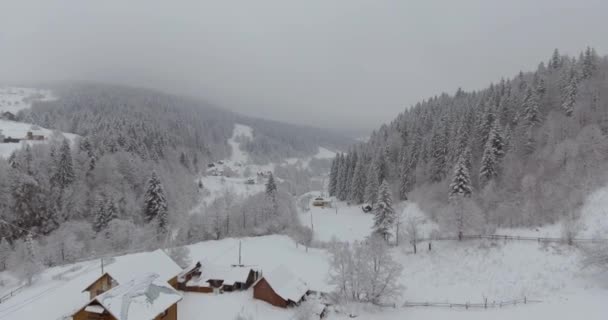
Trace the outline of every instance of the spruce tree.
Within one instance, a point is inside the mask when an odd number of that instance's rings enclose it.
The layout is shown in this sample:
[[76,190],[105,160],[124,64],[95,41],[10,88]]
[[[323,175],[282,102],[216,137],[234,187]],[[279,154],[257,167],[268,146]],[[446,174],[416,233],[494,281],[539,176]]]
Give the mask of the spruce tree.
[[336,195],[336,191],[338,186],[338,156],[340,155],[336,155],[331,163],[331,168],[329,172],[329,182],[327,187],[329,194],[330,198]]
[[374,210],[374,219],[373,232],[381,236],[388,242],[391,235],[391,231],[394,224],[396,220],[396,214],[392,206],[392,199],[389,186],[385,179],[383,180],[378,193],[378,202],[376,207]]
[[541,123],[541,117],[539,107],[538,97],[535,92],[530,88],[528,88],[522,105],[523,119],[526,125],[530,127],[535,127]]
[[156,222],[160,234],[166,231],[166,222],[168,211],[168,207],[164,192],[164,190],[160,180],[154,171],[148,182],[148,186],[144,198],[144,207],[143,211],[144,221],[148,223]]
[[377,169],[373,164],[369,166],[367,176],[367,184],[365,190],[365,202],[373,207],[376,203],[378,198],[379,186]]
[[472,188],[470,179],[469,168],[467,164],[470,160],[466,158],[470,157],[468,151],[464,151],[459,158],[457,164],[455,165],[451,183],[450,182],[448,196],[450,200],[454,199],[458,197],[470,197],[472,193]]
[[64,139],[59,152],[59,158],[57,162],[56,172],[53,179],[55,186],[62,190],[66,188],[74,181],[75,177],[71,152],[71,149],[68,140]]
[[410,156],[406,154],[405,149],[401,157],[400,168],[399,191],[399,199],[403,201],[408,200],[407,195],[412,188],[415,182],[415,174],[414,169],[412,166],[413,161]]
[[447,161],[447,138],[445,130],[443,127],[444,125],[447,130],[447,124],[442,120],[438,126],[434,129],[434,133],[432,138],[431,147],[431,158],[430,177],[432,182],[440,182],[445,178]]
[[277,189],[277,185],[276,185],[274,177],[272,173],[270,173],[267,182],[265,186],[265,191],[267,200],[270,202],[270,216],[274,216],[278,215],[278,208]]
[[339,155],[336,155],[333,160],[331,166],[329,178],[328,189],[329,196],[334,196],[336,195],[337,185],[338,171],[338,167]]
[[3,237],[0,241],[0,271],[4,271],[7,267],[7,263],[12,251],[12,249],[6,238]]
[[364,163],[363,159],[359,158],[355,167],[352,180],[350,198],[354,203],[359,204],[363,203],[365,194],[366,179],[366,175]]
[[562,108],[568,117],[572,116],[574,109],[574,105],[575,105],[578,86],[577,85],[577,79],[575,69],[571,70],[568,82],[563,88],[562,99]]
[[498,162],[497,155],[499,152],[495,147],[493,143],[495,133],[493,129],[490,133],[490,136],[484,148],[483,154],[480,166],[480,179],[483,185],[484,184],[498,176]]

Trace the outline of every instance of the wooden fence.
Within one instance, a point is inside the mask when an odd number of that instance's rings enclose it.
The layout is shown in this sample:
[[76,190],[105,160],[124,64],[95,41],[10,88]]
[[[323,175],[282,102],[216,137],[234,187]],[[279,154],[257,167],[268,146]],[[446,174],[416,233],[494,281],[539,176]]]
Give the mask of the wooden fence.
[[500,308],[509,306],[513,306],[525,304],[539,303],[543,301],[537,300],[530,300],[525,297],[521,299],[510,300],[506,301],[489,301],[485,298],[484,302],[478,303],[472,303],[468,302],[464,303],[437,302],[415,302],[407,301],[402,304],[402,307],[434,307],[457,308],[462,308],[466,309],[473,308],[481,309],[496,308]]
[[540,237],[521,236],[499,235],[496,234],[492,235],[467,235],[447,237],[435,237],[420,239],[416,242],[448,241],[472,240],[479,239],[499,240],[510,241],[533,241],[541,243],[542,242],[549,242],[569,244],[580,243],[599,243],[608,242],[608,239],[604,238],[572,238]]
[[0,296],[0,304],[1,304],[11,298],[19,292],[24,288],[27,286],[24,284],[3,295],[4,296]]

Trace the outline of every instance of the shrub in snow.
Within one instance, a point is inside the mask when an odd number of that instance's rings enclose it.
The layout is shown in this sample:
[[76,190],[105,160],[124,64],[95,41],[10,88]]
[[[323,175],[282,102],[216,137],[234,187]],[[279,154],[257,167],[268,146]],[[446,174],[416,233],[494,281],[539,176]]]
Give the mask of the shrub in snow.
[[371,302],[375,304],[392,301],[398,298],[404,287],[398,282],[403,266],[394,260],[384,239],[377,237],[371,237],[362,242],[356,242],[352,244],[339,242],[333,240],[329,250],[331,254],[330,265],[330,284],[335,285],[335,295],[341,299],[347,301]]

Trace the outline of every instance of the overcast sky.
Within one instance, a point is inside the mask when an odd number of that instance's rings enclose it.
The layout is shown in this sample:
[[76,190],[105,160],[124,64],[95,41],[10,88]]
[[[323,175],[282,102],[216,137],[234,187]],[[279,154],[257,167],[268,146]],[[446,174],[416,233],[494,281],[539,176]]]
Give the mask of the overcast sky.
[[601,55],[608,51],[608,1],[602,0],[472,0],[418,1],[396,0],[241,0],[152,1],[118,0],[85,1],[81,0],[0,0],[0,81],[13,82],[81,79],[128,84],[201,97],[235,111],[272,119],[335,128],[370,129],[390,120],[407,107],[424,98],[445,91],[453,93],[459,86],[469,90],[481,88],[505,76],[512,76],[520,70],[531,70],[542,60],[547,60],[555,47],[566,53],[577,53],[587,45],[593,45]]

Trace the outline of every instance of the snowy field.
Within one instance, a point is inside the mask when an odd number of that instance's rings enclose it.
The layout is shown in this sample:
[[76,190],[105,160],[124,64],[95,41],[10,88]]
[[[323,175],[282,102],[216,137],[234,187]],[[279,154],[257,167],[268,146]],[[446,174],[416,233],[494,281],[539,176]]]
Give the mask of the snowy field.
[[[50,91],[28,88],[0,88],[0,113],[7,111],[14,113],[30,107],[33,101],[46,101],[56,99]],[[77,135],[68,133],[64,133],[47,129],[31,124],[0,119],[0,136],[16,138],[22,139],[26,137],[27,132],[31,131],[35,135],[43,135],[47,141],[50,139],[61,139],[66,138],[73,142]],[[0,143],[0,157],[6,158],[13,152],[21,148],[26,143],[32,145],[38,143],[45,143],[45,141],[23,141],[19,143]]]
[[31,101],[49,101],[55,99],[51,91],[47,90],[31,88],[11,87],[0,87],[0,113],[9,112],[15,114],[21,110],[31,107]]
[[[230,172],[229,177],[209,175],[199,177],[196,179],[201,181],[205,190],[200,200],[200,204],[191,210],[191,213],[198,213],[203,207],[222,195],[228,191],[240,197],[247,197],[265,190],[265,179],[257,179],[257,173],[274,172],[277,163],[270,163],[262,165],[252,163],[247,153],[239,148],[241,139],[253,139],[253,129],[248,126],[240,124],[236,124],[232,135],[228,142],[231,147],[231,157],[214,163],[214,168],[209,170],[216,170],[222,172]],[[283,164],[298,164],[302,169],[306,169],[312,159],[326,159],[333,158],[336,153],[320,146],[317,154],[307,158],[291,158],[284,160]],[[248,179],[253,179],[255,183],[250,185],[246,183]],[[277,181],[281,180],[275,177]]]

